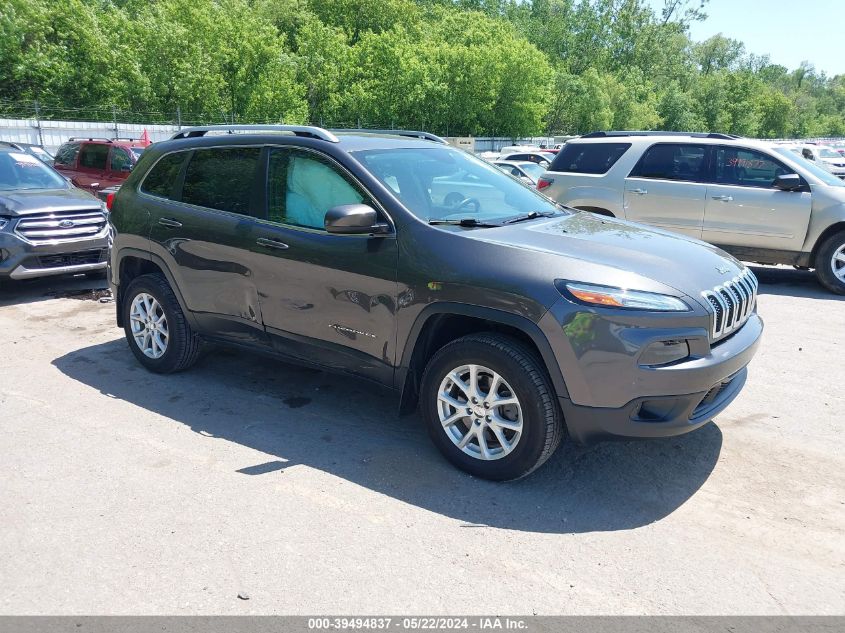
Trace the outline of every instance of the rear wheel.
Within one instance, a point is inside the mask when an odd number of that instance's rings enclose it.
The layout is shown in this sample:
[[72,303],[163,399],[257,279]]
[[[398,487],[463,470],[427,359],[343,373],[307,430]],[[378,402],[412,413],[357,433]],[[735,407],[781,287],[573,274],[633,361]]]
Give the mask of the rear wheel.
[[838,294],[845,294],[845,231],[841,231],[827,238],[820,247],[816,256],[815,265],[817,277],[821,284],[831,291]]
[[124,293],[122,309],[125,334],[132,352],[143,366],[156,373],[171,373],[183,370],[193,365],[199,355],[200,341],[188,323],[173,291],[162,274],[146,274],[133,280]]
[[435,353],[424,372],[421,393],[421,406],[424,419],[433,442],[448,460],[459,468],[475,476],[493,480],[512,480],[528,475],[548,459],[560,443],[563,431],[562,416],[548,377],[541,363],[530,349],[516,339],[494,334],[478,334],[464,337],[448,344]]

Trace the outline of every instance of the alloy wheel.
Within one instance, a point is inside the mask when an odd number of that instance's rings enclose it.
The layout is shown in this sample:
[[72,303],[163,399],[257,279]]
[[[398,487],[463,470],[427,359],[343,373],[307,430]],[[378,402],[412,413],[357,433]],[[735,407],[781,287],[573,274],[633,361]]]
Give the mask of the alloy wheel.
[[167,319],[163,309],[159,302],[151,295],[147,293],[140,293],[133,299],[130,309],[131,332],[134,340],[139,349],[148,357],[154,359],[162,358],[167,349],[169,336]]

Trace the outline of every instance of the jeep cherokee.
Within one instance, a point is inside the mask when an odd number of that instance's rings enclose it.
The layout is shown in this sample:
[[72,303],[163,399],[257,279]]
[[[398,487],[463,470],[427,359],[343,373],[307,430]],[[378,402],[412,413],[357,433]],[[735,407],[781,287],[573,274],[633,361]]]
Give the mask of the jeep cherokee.
[[165,373],[183,370],[195,362],[202,340],[228,343],[372,380],[400,392],[400,412],[412,411],[418,402],[432,441],[450,462],[474,475],[500,481],[524,476],[542,464],[558,446],[565,429],[580,442],[608,436],[653,437],[678,435],[700,427],[724,409],[741,390],[764,325],[756,313],[757,281],[741,263],[714,247],[686,237],[561,207],[493,166],[426,133],[397,131],[376,133],[332,131],[306,126],[214,126],[186,129],[147,150],[114,199],[110,219],[116,232],[109,270],[118,319],[134,356],[150,371]]

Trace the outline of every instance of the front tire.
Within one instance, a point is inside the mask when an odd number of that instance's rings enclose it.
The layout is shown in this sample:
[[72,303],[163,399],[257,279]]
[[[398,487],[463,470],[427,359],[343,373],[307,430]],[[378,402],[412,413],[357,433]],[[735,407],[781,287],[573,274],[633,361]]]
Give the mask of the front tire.
[[562,416],[548,376],[541,362],[530,348],[514,338],[491,333],[465,336],[446,345],[435,353],[424,372],[421,389],[421,410],[431,439],[444,456],[455,466],[477,477],[499,481],[518,479],[531,473],[548,459],[559,445],[563,434]]
[[837,294],[845,294],[845,231],[841,231],[827,238],[820,247],[817,253],[815,263],[816,274],[819,282],[829,290]]
[[186,320],[175,294],[164,276],[160,274],[146,274],[138,277],[131,282],[124,293],[122,311],[125,335],[131,350],[140,363],[150,371],[164,374],[182,371],[195,363],[199,353],[200,341]]

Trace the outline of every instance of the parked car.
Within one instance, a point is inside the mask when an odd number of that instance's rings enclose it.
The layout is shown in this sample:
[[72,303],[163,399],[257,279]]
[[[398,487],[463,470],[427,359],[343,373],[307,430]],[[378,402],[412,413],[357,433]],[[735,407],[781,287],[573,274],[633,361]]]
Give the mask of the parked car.
[[63,176],[31,154],[16,149],[0,146],[0,279],[19,279],[69,273],[101,273],[107,268],[109,239],[108,228],[104,206],[91,195],[72,186]]
[[536,185],[538,179],[545,171],[543,167],[535,163],[527,161],[497,160],[493,163],[503,171],[523,180],[531,185]]
[[833,292],[845,294],[845,182],[795,153],[787,146],[719,134],[692,134],[597,132],[568,142],[538,184],[538,189],[558,202],[580,209],[661,227],[712,243],[743,260],[761,263],[777,263],[814,268],[821,283]]
[[553,154],[548,153],[539,150],[528,152],[501,153],[498,160],[517,161],[526,161],[535,163],[545,168],[549,166],[554,158]]
[[76,139],[72,138],[57,150],[53,166],[60,172],[70,178],[76,186],[94,193],[102,189],[121,184],[128,176],[148,143],[131,139]]
[[186,129],[148,150],[116,195],[110,216],[115,235],[110,267],[118,320],[133,354],[150,371],[167,374],[193,365],[203,340],[234,344],[329,369],[359,375],[400,391],[400,411],[412,411],[418,401],[432,441],[451,463],[477,476],[499,480],[523,477],[544,462],[562,441],[564,424],[573,438],[585,442],[605,436],[644,437],[671,436],[697,429],[724,409],[740,392],[764,326],[756,313],[757,281],[735,258],[699,241],[626,222],[564,209],[497,168],[432,136],[333,132],[309,126],[216,126]]
[[814,162],[823,167],[838,177],[845,179],[845,158],[834,149],[828,146],[812,144],[806,144],[801,147],[802,156],[806,159]]
[[46,164],[52,166],[54,158],[46,149],[39,145],[18,142],[0,141],[0,148],[7,148],[21,152],[25,152],[34,156]]

